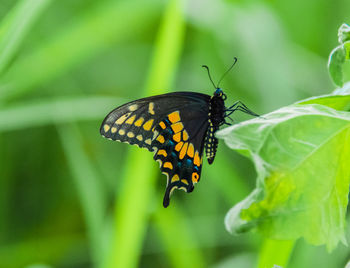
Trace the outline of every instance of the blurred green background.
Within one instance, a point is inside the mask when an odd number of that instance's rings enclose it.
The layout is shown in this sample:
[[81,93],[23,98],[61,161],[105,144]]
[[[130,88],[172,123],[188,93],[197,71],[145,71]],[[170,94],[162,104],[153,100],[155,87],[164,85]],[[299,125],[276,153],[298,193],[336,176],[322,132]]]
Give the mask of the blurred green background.
[[[105,115],[117,106],[131,100],[160,93],[186,90],[212,94],[213,90],[202,64],[210,65],[215,82],[232,62],[234,56],[238,57],[238,63],[221,84],[228,97],[227,104],[240,100],[257,113],[263,114],[307,97],[329,93],[334,89],[326,68],[329,53],[337,44],[337,30],[340,25],[350,21],[350,2],[346,0],[273,1],[133,0],[126,1],[59,0],[1,0],[0,5],[0,267],[216,267],[255,267],[261,257],[264,238],[252,233],[236,237],[230,235],[224,228],[224,218],[227,211],[246,196],[255,186],[255,172],[251,162],[220,144],[215,163],[210,166],[204,162],[201,181],[191,195],[178,190],[173,196],[170,205],[166,210],[161,206],[166,180],[159,172],[157,163],[152,160],[152,154],[132,146],[103,139],[99,134],[99,127]],[[329,254],[324,246],[313,247],[300,240],[295,245],[288,267],[344,267],[350,257],[350,250],[342,245]],[[236,113],[233,117],[237,121],[250,118]]]

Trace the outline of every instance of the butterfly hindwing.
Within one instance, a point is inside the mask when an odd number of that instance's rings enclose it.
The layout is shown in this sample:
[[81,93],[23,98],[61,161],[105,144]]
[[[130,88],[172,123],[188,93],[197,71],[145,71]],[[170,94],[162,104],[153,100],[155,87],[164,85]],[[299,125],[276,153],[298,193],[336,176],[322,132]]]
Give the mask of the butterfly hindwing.
[[198,116],[197,121],[198,124],[193,126],[190,122],[183,123],[181,119],[181,111],[174,111],[161,121],[155,130],[157,135],[153,141],[152,146],[154,145],[155,151],[154,159],[159,162],[162,173],[167,176],[167,186],[163,201],[163,206],[165,207],[169,206],[170,196],[174,189],[181,189],[187,192],[192,192],[196,183],[200,180],[201,169],[202,165],[202,159],[204,136],[207,126],[207,120]]
[[111,139],[138,145],[154,152],[154,159],[160,163],[160,171],[167,176],[167,185],[163,203],[166,208],[169,204],[170,196],[174,189],[180,189],[190,192],[194,190],[194,184],[198,182],[200,178],[202,162],[202,156],[205,136],[208,128],[208,104],[210,96],[203,94],[191,92],[176,92],[142,99],[131,102],[121,106],[115,109],[106,117],[101,126],[100,133],[105,137]]

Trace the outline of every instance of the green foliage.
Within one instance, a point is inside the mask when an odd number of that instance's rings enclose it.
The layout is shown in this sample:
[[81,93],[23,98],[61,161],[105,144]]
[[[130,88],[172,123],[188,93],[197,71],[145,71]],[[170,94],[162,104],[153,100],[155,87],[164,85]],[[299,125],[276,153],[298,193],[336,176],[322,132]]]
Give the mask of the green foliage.
[[329,249],[334,249],[340,240],[346,245],[344,233],[346,210],[348,202],[350,167],[347,162],[350,156],[349,148],[350,120],[350,113],[337,111],[323,106],[313,104],[305,106],[294,105],[282,108],[263,117],[232,126],[218,133],[218,137],[223,138],[229,147],[249,156],[254,162],[258,174],[257,188],[244,200],[233,208],[228,214],[226,220],[226,226],[232,233],[239,233],[255,227],[261,232],[271,238],[276,239],[289,240],[303,237],[310,243],[315,245],[326,244]]
[[342,24],[338,31],[338,35],[339,39],[338,40],[340,44],[340,45],[333,49],[333,50],[330,55],[328,64],[329,72],[334,83],[338,86],[342,87],[344,82],[343,79],[343,66],[345,62],[350,60],[350,27],[346,24]]

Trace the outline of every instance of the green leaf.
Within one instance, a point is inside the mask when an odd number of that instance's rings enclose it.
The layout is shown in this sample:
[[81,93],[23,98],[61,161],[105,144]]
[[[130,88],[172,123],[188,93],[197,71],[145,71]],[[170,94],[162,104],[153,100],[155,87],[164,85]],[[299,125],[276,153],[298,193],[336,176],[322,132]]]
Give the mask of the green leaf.
[[338,30],[338,40],[340,44],[342,44],[346,42],[346,41],[350,41],[350,26],[344,23],[345,24],[342,24]]
[[328,65],[329,72],[332,79],[334,83],[338,86],[342,86],[343,84],[343,65],[345,61],[346,56],[346,52],[343,44],[333,49],[333,50],[330,55]]
[[320,105],[314,104],[301,106],[297,105],[286,107],[259,118],[247,121],[222,130],[216,134],[230,147],[251,158],[254,162],[257,173],[257,186],[248,197],[233,207],[226,216],[225,223],[228,230],[233,233],[241,233],[255,228],[270,239],[291,240],[301,237],[313,245],[319,245],[326,244],[329,250],[333,249],[340,241],[346,244],[344,233],[346,210],[348,202],[350,167],[348,163],[350,156],[350,113],[338,111]]
[[335,90],[330,94],[329,94],[313,97],[299,101],[297,104],[320,104],[338,110],[349,111],[350,109],[350,84],[348,81],[342,88],[338,88]]
[[349,25],[345,24],[342,24],[339,29],[338,32],[338,40],[340,44],[338,47],[334,48],[330,55],[328,63],[328,67],[330,75],[334,83],[338,86],[343,86],[344,79],[343,68],[345,61],[350,59],[350,29]]

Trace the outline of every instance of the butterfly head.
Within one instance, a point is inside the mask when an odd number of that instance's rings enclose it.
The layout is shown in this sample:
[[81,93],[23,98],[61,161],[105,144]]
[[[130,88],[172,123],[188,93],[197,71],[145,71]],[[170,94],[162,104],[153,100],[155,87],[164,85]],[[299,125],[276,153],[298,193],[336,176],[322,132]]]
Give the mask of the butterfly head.
[[216,88],[215,93],[214,91],[214,96],[216,97],[223,98],[221,99],[226,100],[227,96],[226,95],[221,88]]
[[235,56],[234,59],[233,63],[230,67],[222,76],[217,84],[214,83],[212,79],[210,74],[209,67],[205,65],[201,65],[207,70],[208,74],[208,76],[211,82],[215,89],[214,96],[212,96],[216,99],[221,98],[219,99],[226,100],[227,97],[226,94],[224,94],[223,90],[219,87],[220,83],[226,75],[233,67],[237,61],[237,59]]

